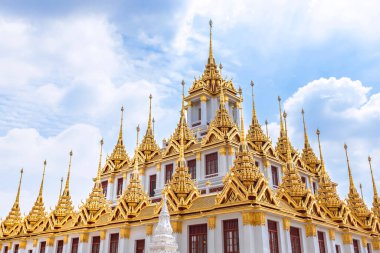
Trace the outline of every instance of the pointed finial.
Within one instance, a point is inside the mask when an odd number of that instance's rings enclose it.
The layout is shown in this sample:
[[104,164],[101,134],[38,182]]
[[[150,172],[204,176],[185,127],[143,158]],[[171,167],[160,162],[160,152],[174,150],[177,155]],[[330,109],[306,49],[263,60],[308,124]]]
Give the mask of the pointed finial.
[[47,163],[45,159],[44,164],[43,171],[40,187],[39,192],[39,196],[42,196],[44,181],[46,167]]
[[223,106],[224,108],[225,104],[224,89],[224,88],[221,84],[220,89],[220,106]]
[[359,183],[359,187],[361,192],[361,198],[364,200],[363,192],[362,187],[362,185],[363,184]]
[[280,115],[280,134],[283,135],[284,133],[284,128],[282,114],[281,99],[281,98],[282,97],[278,96],[279,109]]
[[220,73],[221,77],[222,76],[222,72],[223,66],[221,62],[219,65]]
[[123,135],[122,136],[123,126],[123,118],[124,108],[122,105],[121,110],[121,117],[120,124],[119,137],[119,141],[121,140]]
[[244,143],[245,143],[245,134],[244,125],[243,108],[241,107],[243,107],[242,103],[239,109],[240,111],[240,117],[241,133],[241,142]]
[[20,177],[19,182],[18,189],[16,197],[16,201],[14,201],[18,204],[19,202],[20,192],[22,180],[23,174],[24,172],[23,167],[20,171]]
[[152,113],[152,94],[150,94],[149,97],[149,112],[148,125],[148,129],[151,129],[152,125],[151,127],[152,123],[152,118],[151,113],[152,115],[151,111]]
[[213,62],[213,56],[212,41],[212,27],[213,23],[211,19],[210,19],[209,23],[210,31],[209,51],[209,62],[210,64],[212,60]]
[[291,149],[290,143],[288,135],[287,126],[287,114],[284,110],[283,117],[284,117],[285,129],[286,145],[286,150],[287,160],[288,162],[292,162]]
[[182,87],[182,102],[181,113],[185,114],[184,113],[184,106],[185,108],[184,103],[184,96],[185,98],[184,92],[185,82],[183,79],[181,83]]
[[139,174],[138,170],[139,164],[138,151],[139,135],[140,129],[139,125],[137,125],[136,130],[136,140],[135,157],[135,161],[133,174],[134,172],[137,176],[138,172]]
[[373,187],[374,197],[375,198],[377,199],[378,198],[378,194],[376,185],[373,173],[372,166],[372,159],[369,155],[368,158],[368,160],[370,168],[371,175]]
[[67,192],[69,188],[69,184],[71,171],[72,159],[73,153],[72,149],[69,153],[69,163],[67,175],[65,186],[64,193],[66,190]]
[[285,129],[286,135],[288,138],[287,133],[288,135],[287,124],[287,120],[286,122],[287,115],[286,111],[284,111],[283,116],[285,125]]
[[63,195],[62,194],[63,178],[64,177],[61,177],[60,182],[60,191],[59,196]]
[[268,124],[268,120],[265,120],[266,130],[266,135],[268,139],[269,137]]
[[323,173],[327,172],[325,170],[325,168],[324,161],[322,151],[320,139],[320,130],[318,129],[317,128],[316,132],[318,140],[319,150],[320,155],[321,167]]
[[99,161],[97,175],[97,179],[96,179],[99,184],[100,182],[101,171],[102,165],[102,149],[104,142],[103,137],[100,141],[100,150]]
[[346,157],[347,165],[348,169],[349,177],[350,188],[353,188],[354,186],[354,184],[351,170],[349,161],[348,152],[348,148],[345,142],[344,146]]
[[309,142],[307,133],[305,120],[304,113],[304,109],[301,110],[303,122],[304,132],[304,141],[305,149],[309,144]]

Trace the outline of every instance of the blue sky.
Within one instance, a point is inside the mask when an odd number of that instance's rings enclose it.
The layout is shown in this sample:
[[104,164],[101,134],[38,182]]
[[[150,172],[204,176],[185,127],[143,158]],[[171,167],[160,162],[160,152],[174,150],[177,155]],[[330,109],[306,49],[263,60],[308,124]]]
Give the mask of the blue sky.
[[339,183],[338,189],[342,197],[346,196],[348,188],[343,143],[347,142],[356,185],[363,182],[365,199],[370,205],[372,197],[367,156],[372,154],[376,180],[380,178],[380,155],[378,126],[380,122],[380,30],[378,12],[380,5],[377,1],[330,1],[324,0],[302,1],[241,1],[187,1],[180,4],[176,1],[113,1],[112,5],[103,1],[2,1],[0,11],[0,178],[7,178],[0,186],[0,217],[4,217],[13,203],[20,167],[25,168],[22,196],[22,212],[28,212],[37,194],[44,159],[48,160],[45,197],[46,206],[53,206],[57,199],[60,177],[66,174],[69,149],[74,151],[73,165],[72,192],[76,206],[88,196],[97,164],[99,139],[104,136],[106,153],[110,153],[117,138],[121,105],[125,106],[124,136],[128,151],[132,154],[135,137],[134,129],[139,122],[144,129],[146,125],[149,93],[153,93],[153,113],[156,120],[156,133],[158,142],[169,137],[175,127],[180,103],[180,83],[183,78],[189,88],[194,77],[200,75],[207,60],[208,46],[208,20],[213,18],[214,52],[217,62],[222,62],[224,75],[232,79],[236,87],[241,86],[245,95],[244,112],[247,125],[251,116],[250,79],[255,81],[256,106],[261,123],[268,119],[272,140],[276,143],[278,132],[278,114],[277,95],[281,96],[289,116],[289,126],[293,144],[301,151],[303,142],[301,108],[305,109],[309,135],[316,153],[315,129],[320,127],[325,160],[332,179]]

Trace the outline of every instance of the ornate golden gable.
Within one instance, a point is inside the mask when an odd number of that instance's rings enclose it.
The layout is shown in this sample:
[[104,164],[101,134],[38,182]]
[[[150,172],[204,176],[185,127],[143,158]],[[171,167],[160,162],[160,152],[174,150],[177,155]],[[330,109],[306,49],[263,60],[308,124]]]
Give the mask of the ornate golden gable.
[[22,220],[19,203],[20,191],[22,179],[23,172],[22,168],[20,172],[20,177],[17,194],[16,193],[16,198],[11,210],[7,216],[3,222],[2,220],[1,227],[2,234],[5,238],[6,237],[18,234],[21,228]]
[[59,197],[57,204],[54,209],[50,214],[48,218],[48,221],[46,225],[45,230],[49,229],[51,230],[58,229],[65,225],[68,221],[73,219],[75,215],[74,209],[70,193],[69,186],[70,174],[71,170],[72,156],[72,150],[70,153],[70,157],[67,176],[64,189],[62,193]]
[[23,229],[25,233],[30,233],[34,232],[37,228],[45,222],[46,218],[46,214],[43,199],[42,192],[43,194],[43,189],[45,173],[46,165],[46,161],[45,159],[44,164],[43,173],[39,191],[39,193],[35,202],[31,210],[28,215],[24,218]]
[[241,133],[242,139],[234,161],[234,165],[223,179],[224,187],[222,191],[216,196],[216,204],[240,204],[238,203],[248,201],[266,205],[278,206],[278,202],[276,199],[274,194],[268,185],[268,182],[257,166],[255,165],[255,161],[253,157],[250,153],[244,137],[244,125],[242,113],[242,108],[241,110]]
[[[171,179],[164,188],[163,193],[167,195],[167,200],[172,211],[181,211],[189,208],[194,200],[200,196],[200,192],[195,185],[194,181],[191,178],[184,156],[184,150],[185,146],[184,142],[185,138],[185,125],[181,123],[180,128],[180,138],[179,153],[179,157],[177,161],[177,165]],[[181,118],[185,118],[184,105],[184,82],[182,82],[182,99]]]
[[144,207],[150,204],[150,199],[146,192],[143,189],[140,178],[140,174],[138,168],[139,164],[138,153],[138,137],[140,129],[137,126],[137,140],[136,145],[135,156],[134,169],[131,175],[130,181],[128,185],[123,193],[118,200],[117,204],[111,216],[110,220],[120,220],[129,218],[136,217]]
[[99,163],[97,176],[91,193],[90,193],[88,198],[87,198],[85,203],[83,203],[79,210],[75,223],[75,225],[83,225],[92,224],[98,221],[102,215],[110,213],[111,209],[109,203],[103,193],[103,189],[102,189],[100,176],[101,174],[101,167],[102,153],[103,139],[100,143],[101,145]]
[[219,107],[214,118],[210,124],[207,134],[201,141],[202,146],[208,145],[219,142],[231,142],[240,143],[240,138],[239,131],[236,125],[231,118],[226,108],[225,109],[225,104],[223,88],[221,88],[220,95],[220,102]]

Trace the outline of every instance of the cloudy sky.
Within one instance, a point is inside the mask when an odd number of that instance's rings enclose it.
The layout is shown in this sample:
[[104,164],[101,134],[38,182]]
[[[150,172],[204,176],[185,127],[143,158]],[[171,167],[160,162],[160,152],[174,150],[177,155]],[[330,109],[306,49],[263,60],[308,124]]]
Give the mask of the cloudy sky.
[[175,126],[180,105],[180,83],[183,78],[189,87],[194,77],[200,75],[206,62],[208,50],[208,20],[212,18],[214,25],[214,52],[217,62],[222,62],[224,75],[232,79],[237,87],[241,86],[245,94],[244,109],[247,124],[251,116],[250,79],[255,81],[256,104],[261,124],[268,118],[272,140],[276,140],[278,133],[278,114],[277,95],[281,96],[289,116],[289,126],[293,144],[301,151],[303,142],[301,111],[304,107],[310,139],[317,152],[315,129],[320,128],[325,159],[332,178],[339,183],[338,189],[342,197],[347,195],[348,184],[343,143],[348,143],[351,163],[356,184],[362,183],[366,202],[371,205],[372,193],[367,155],[372,154],[376,178],[380,188],[380,75],[380,29],[379,2],[346,0],[240,1],[160,1],[114,1],[111,6],[102,1],[27,1],[11,0],[0,3],[0,218],[7,214],[14,200],[20,168],[25,168],[21,197],[22,213],[28,212],[36,197],[44,160],[48,161],[44,196],[47,208],[54,207],[59,192],[60,178],[66,174],[70,149],[74,151],[71,186],[75,207],[88,196],[92,183],[91,179],[96,173],[100,137],[105,138],[105,152],[110,153],[116,141],[119,126],[120,106],[125,105],[124,137],[130,155],[135,141],[135,126],[140,123],[144,129],[146,125],[149,93],[153,94],[153,108],[158,142],[170,135]]

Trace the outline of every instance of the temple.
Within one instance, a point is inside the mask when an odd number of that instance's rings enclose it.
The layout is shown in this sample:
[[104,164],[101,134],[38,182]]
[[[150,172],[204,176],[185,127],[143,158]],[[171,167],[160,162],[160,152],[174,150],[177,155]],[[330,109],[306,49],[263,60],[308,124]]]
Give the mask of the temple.
[[214,253],[276,253],[280,252],[355,253],[380,253],[380,200],[376,186],[371,157],[368,158],[370,173],[367,180],[372,182],[373,196],[373,207],[368,207],[356,187],[350,163],[348,145],[342,145],[342,159],[347,159],[348,196],[344,199],[337,194],[337,185],[330,177],[323,156],[320,130],[316,131],[319,149],[317,153],[312,149],[307,128],[307,114],[302,110],[300,121],[303,125],[304,144],[300,153],[292,144],[288,134],[287,115],[278,96],[280,130],[278,141],[274,144],[268,134],[268,130],[264,131],[257,116],[254,95],[254,83],[251,81],[252,117],[246,132],[242,105],[244,92],[222,76],[223,65],[217,65],[214,56],[212,40],[212,23],[210,20],[210,34],[208,58],[202,75],[193,81],[186,94],[183,80],[180,112],[177,125],[173,127],[171,136],[159,146],[155,138],[152,102],[153,96],[149,96],[147,126],[142,132],[140,141],[140,127],[136,127],[136,146],[133,154],[128,154],[124,144],[123,127],[124,108],[121,109],[120,131],[113,151],[102,164],[103,139],[100,147],[99,164],[94,170],[94,182],[85,201],[77,209],[71,198],[70,173],[75,167],[71,160],[74,153],[70,152],[66,179],[53,210],[45,210],[43,198],[46,161],[44,165],[38,195],[33,207],[22,216],[20,208],[23,170],[21,172],[14,204],[5,219],[0,221],[0,253],[145,253],[149,252]]

